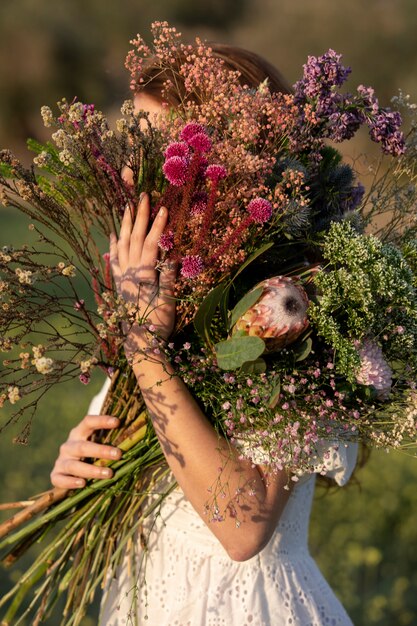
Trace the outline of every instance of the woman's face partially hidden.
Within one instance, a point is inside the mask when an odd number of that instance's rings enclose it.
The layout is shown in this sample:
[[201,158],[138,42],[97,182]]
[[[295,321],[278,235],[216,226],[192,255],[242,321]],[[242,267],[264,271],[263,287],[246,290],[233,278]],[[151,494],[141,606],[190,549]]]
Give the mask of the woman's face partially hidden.
[[[157,125],[157,118],[165,111],[160,101],[145,93],[140,93],[135,95],[134,102],[135,113],[141,110],[148,112],[150,115],[149,119],[152,124]],[[129,184],[133,184],[132,171],[129,167],[125,167],[122,174],[123,179]],[[144,127],[146,124],[145,120],[142,120],[141,123]]]

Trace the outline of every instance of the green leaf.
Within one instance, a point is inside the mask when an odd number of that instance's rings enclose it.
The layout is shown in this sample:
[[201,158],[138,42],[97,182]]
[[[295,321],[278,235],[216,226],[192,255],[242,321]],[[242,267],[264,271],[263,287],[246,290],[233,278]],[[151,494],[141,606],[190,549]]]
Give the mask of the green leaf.
[[252,306],[253,306],[260,297],[262,295],[263,289],[262,287],[258,287],[246,293],[236,305],[232,311],[231,315],[229,328],[232,328],[238,319]]
[[309,336],[307,339],[302,342],[294,353],[296,362],[304,360],[308,357],[312,349],[312,340]]
[[194,326],[197,332],[205,342],[206,341],[211,344],[210,328],[217,308],[222,298],[225,288],[224,283],[221,283],[209,292],[201,304],[196,313],[194,319]]
[[250,336],[233,337],[225,341],[219,342],[215,346],[218,364],[221,369],[230,370],[239,369],[246,361],[254,361],[265,351],[265,344],[263,340],[258,337]]
[[260,357],[253,361],[249,361],[244,363],[240,368],[240,372],[246,374],[258,374],[266,372],[266,364],[265,360]]
[[270,397],[268,403],[268,408],[274,408],[276,405],[279,399],[281,390],[281,381],[279,378],[278,382],[273,389]]

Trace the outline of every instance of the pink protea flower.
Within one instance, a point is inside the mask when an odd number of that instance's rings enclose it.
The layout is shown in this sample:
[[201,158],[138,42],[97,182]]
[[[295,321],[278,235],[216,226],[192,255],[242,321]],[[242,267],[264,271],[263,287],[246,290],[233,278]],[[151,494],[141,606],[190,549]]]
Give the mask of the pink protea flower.
[[174,244],[174,238],[173,231],[171,230],[166,232],[163,232],[159,239],[158,245],[161,249],[165,251],[169,251],[173,248]]
[[182,258],[180,274],[186,278],[194,278],[199,275],[202,271],[204,266],[201,257],[198,255],[187,255]]
[[172,156],[166,160],[163,166],[163,172],[166,177],[171,184],[175,186],[182,186],[186,183],[188,170],[188,161],[184,157],[176,156]]
[[309,303],[307,295],[301,284],[291,277],[277,276],[263,281],[254,288],[262,287],[262,292],[257,302],[242,315],[236,323],[232,332],[240,330],[251,336],[258,336],[265,341],[267,352],[271,352],[282,348],[294,342],[308,326],[307,310]]
[[361,365],[356,377],[357,382],[367,386],[371,385],[377,390],[377,398],[381,400],[387,399],[392,385],[392,371],[385,359],[381,348],[375,341],[368,339],[361,345],[357,342],[355,342],[361,361]]
[[183,157],[187,157],[189,153],[189,147],[187,143],[183,142],[173,142],[167,146],[166,151],[165,149],[164,155],[166,160],[172,157],[176,156]]
[[206,153],[210,151],[212,147],[212,143],[209,137],[204,133],[199,132],[192,136],[188,141],[188,145],[195,149],[197,152]]
[[225,167],[221,165],[213,164],[208,166],[205,172],[205,174],[206,178],[207,178],[213,182],[217,182],[221,179],[225,178],[227,175],[227,171]]
[[180,138],[184,141],[188,143],[191,138],[195,135],[201,133],[206,134],[205,128],[200,124],[195,122],[191,122],[186,124],[182,130],[180,134]]
[[271,203],[267,200],[262,198],[255,198],[249,202],[247,209],[249,214],[254,222],[262,224],[270,219],[272,215],[272,207]]

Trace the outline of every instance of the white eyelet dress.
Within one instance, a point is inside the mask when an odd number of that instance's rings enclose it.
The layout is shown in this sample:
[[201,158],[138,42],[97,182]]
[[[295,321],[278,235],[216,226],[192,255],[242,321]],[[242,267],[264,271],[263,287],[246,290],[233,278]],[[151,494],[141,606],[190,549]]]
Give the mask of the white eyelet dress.
[[[166,497],[148,539],[148,551],[137,576],[133,577],[127,560],[120,566],[116,578],[108,580],[101,606],[100,626],[124,626],[128,625],[171,626],[353,626],[351,620],[319,570],[308,549],[308,528],[315,483],[315,473],[301,478],[293,489],[273,536],[267,545],[258,555],[244,562],[233,561],[178,488]],[[322,449],[327,475],[335,479],[339,485],[346,484],[356,464],[357,444],[352,444],[336,447],[323,444]],[[99,408],[102,397],[100,393],[93,401],[89,412],[94,413]],[[142,561],[139,540],[136,546],[138,563]]]

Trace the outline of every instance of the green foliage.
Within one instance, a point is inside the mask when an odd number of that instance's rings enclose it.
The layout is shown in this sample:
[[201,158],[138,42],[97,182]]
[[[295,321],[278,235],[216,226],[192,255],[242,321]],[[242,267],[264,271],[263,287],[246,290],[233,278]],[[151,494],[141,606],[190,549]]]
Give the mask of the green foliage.
[[[410,359],[410,365],[416,365],[417,328],[414,310],[417,305],[413,274],[400,250],[391,244],[385,244],[375,237],[358,233],[348,221],[333,224],[323,238],[322,254],[326,265],[323,271],[316,273],[314,280],[319,295],[309,308],[309,318],[319,335],[336,350],[338,370],[352,382],[360,362],[358,353],[353,342],[368,336],[377,337],[385,332],[390,339],[386,351],[390,358]],[[394,330],[403,318],[406,330],[400,335]]]
[[225,341],[221,341],[215,345],[217,360],[219,367],[225,370],[234,370],[240,368],[244,363],[254,361],[265,351],[265,344],[263,340],[258,337],[250,336],[235,336]]

